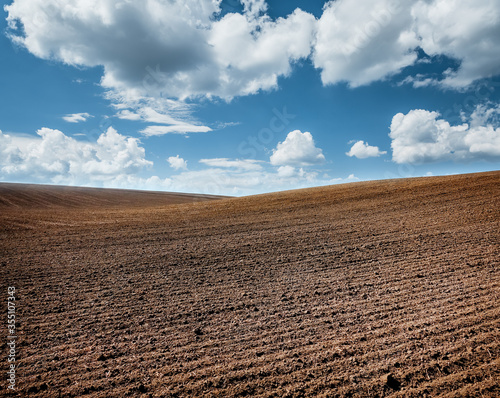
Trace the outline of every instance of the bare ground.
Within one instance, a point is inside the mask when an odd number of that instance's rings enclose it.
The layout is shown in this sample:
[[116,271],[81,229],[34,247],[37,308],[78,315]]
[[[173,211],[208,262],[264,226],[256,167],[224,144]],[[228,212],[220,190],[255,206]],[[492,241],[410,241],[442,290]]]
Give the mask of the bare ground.
[[[9,285],[17,287],[17,396],[43,397],[237,397],[500,397],[500,172],[468,175],[359,183],[197,203],[173,204],[167,197],[141,201],[141,194],[127,202],[121,195],[82,200],[82,195],[95,195],[91,191],[66,189],[68,205],[63,201],[39,199],[39,188],[18,186],[18,191],[0,192],[0,283],[4,299]],[[1,373],[7,374],[6,354],[2,354]],[[0,335],[7,336],[5,320],[0,325]],[[3,376],[0,394],[8,396]],[[2,339],[2,353],[7,353],[6,338]]]

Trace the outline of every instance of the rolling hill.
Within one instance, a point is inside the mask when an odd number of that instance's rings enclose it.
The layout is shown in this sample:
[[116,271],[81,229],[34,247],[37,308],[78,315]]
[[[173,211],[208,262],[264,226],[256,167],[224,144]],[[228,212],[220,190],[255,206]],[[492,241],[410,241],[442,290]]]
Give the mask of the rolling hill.
[[0,183],[0,211],[10,207],[21,208],[86,208],[107,207],[145,207],[197,202],[225,198],[225,196],[180,193],[145,191],[118,189],[110,189],[44,185],[9,183]]
[[[465,175],[364,182],[244,197],[197,202],[184,196],[138,192],[125,194],[115,191],[12,185],[0,187],[0,280],[5,295],[8,286],[16,287],[17,351],[17,396],[50,397],[244,397],[500,397],[500,171]],[[1,373],[8,371],[6,359],[0,363]],[[3,321],[0,335],[8,335]]]

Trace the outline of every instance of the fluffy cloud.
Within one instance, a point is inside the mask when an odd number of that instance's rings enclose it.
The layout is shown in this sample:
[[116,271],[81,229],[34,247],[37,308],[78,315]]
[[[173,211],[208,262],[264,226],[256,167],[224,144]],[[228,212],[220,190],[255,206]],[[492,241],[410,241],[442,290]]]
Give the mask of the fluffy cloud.
[[408,29],[412,26],[412,19],[410,11],[412,0],[395,1],[391,0],[339,0],[327,3],[322,16],[318,22],[316,41],[312,58],[315,66],[321,69],[321,77],[324,84],[333,84],[344,81],[355,87],[385,78],[389,75],[399,72],[403,67],[411,65],[416,61],[418,55],[413,51],[418,45],[418,41],[414,33]]
[[[439,81],[431,76],[412,76],[405,81],[418,85],[439,84],[454,88],[464,87],[481,78],[497,75],[500,65],[500,3],[490,0],[332,0],[326,4],[322,15],[318,20],[311,14],[298,9],[288,16],[273,20],[266,14],[267,4],[265,0],[241,0],[243,11],[223,14],[219,0],[99,0],[70,0],[63,3],[58,0],[14,0],[11,5],[5,6],[8,16],[10,38],[38,57],[77,66],[103,66],[104,72],[101,83],[111,94],[127,98],[172,98],[182,100],[197,97],[220,97],[230,101],[235,96],[252,94],[277,87],[279,77],[289,75],[294,62],[311,57],[315,67],[321,70],[323,84],[345,82],[354,87],[385,79],[418,62],[417,48],[421,48],[430,56],[446,55],[460,62],[459,70],[447,70]],[[120,113],[122,117],[133,117],[133,111]]]
[[295,176],[297,172],[296,168],[292,166],[287,165],[285,166],[280,166],[278,169],[278,174],[280,177],[284,177],[286,178]]
[[372,157],[378,157],[388,152],[384,151],[380,151],[378,147],[369,145],[363,141],[358,141],[354,143],[349,152],[345,154],[353,158],[353,156],[361,159]]
[[330,180],[328,176],[318,177],[317,172],[311,172],[287,164],[276,169],[265,162],[249,159],[235,159],[223,158],[201,159],[199,163],[206,167],[199,170],[187,170],[187,162],[178,155],[169,157],[166,161],[178,172],[166,177],[160,177],[151,171],[153,163],[146,159],[145,151],[137,139],[125,137],[112,128],[101,134],[96,142],[85,142],[74,139],[57,130],[43,128],[37,131],[38,137],[5,134],[0,131],[0,180],[6,181],[51,183],[69,185],[83,185],[126,188],[234,195],[244,195],[338,183],[348,181],[340,179]]
[[287,165],[283,166],[280,166],[277,171],[277,177],[280,179],[287,180],[291,179],[307,181],[314,182],[319,185],[323,185],[326,183],[317,178],[317,173],[313,171],[314,172],[310,172],[303,169],[305,168],[296,168],[292,166]]
[[500,3],[488,0],[337,0],[326,5],[324,12],[318,22],[318,30],[313,55],[314,66],[321,69],[322,82],[326,84],[333,84],[344,81],[355,87],[386,78],[399,72],[405,67],[415,64],[417,60],[416,48],[421,48],[430,56],[446,55],[460,62],[458,71],[447,70],[441,80],[437,80],[433,77],[421,76],[410,77],[407,81],[419,86],[433,84],[440,84],[447,87],[458,88],[466,87],[477,79],[497,75],[500,65]]
[[422,163],[451,160],[461,162],[477,160],[500,160],[500,128],[491,123],[500,115],[500,107],[496,107],[487,109],[483,106],[477,108],[470,118],[470,123],[454,126],[450,125],[446,120],[440,118],[440,113],[419,109],[411,111],[407,114],[398,113],[393,118],[390,129],[391,145],[393,152],[393,160],[397,163]]
[[323,163],[325,159],[321,149],[316,147],[311,133],[307,132],[302,133],[301,131],[296,130],[289,133],[284,141],[279,143],[270,158],[271,164],[278,166],[282,165],[295,166],[304,166]]
[[275,22],[266,17],[255,19],[249,18],[245,15],[233,13],[227,15],[213,24],[209,39],[209,43],[213,46],[220,80],[225,84],[219,85],[219,90],[209,93],[227,98],[237,95],[247,95],[277,87],[278,77],[288,75],[291,70],[290,64],[300,59],[308,57],[310,53],[315,25],[315,18],[310,14],[297,9],[286,18],[278,18]]
[[67,136],[62,131],[43,128],[37,131],[38,137],[13,136],[0,133],[0,178],[7,180],[17,179],[21,181],[45,182],[49,180],[53,183],[72,184],[79,184],[106,183],[121,175],[134,175],[153,164],[145,158],[145,149],[140,147],[138,139],[125,137],[110,127],[106,132],[100,135],[96,143],[83,142]]
[[63,119],[64,120],[68,122],[73,123],[85,122],[85,121],[93,116],[88,113],[77,113],[75,114],[69,114],[62,117]]
[[72,65],[94,66],[103,65],[105,70],[102,82],[104,86],[124,91],[130,90],[143,91],[148,83],[152,85],[157,84],[154,75],[148,73],[147,66],[154,72],[157,64],[173,83],[183,79],[175,74],[194,70],[199,66],[203,66],[211,57],[211,50],[206,40],[206,28],[210,25],[212,15],[219,10],[218,1],[201,1],[193,0],[165,2],[158,0],[134,1],[94,0],[88,1],[78,0],[66,1],[63,6],[58,0],[16,0],[6,8],[11,29],[22,24],[22,34],[13,37],[14,41],[21,44],[38,57],[46,59],[54,59]]
[[500,60],[500,6],[499,1],[483,0],[443,0],[423,1],[416,1],[412,9],[412,15],[414,22],[414,29],[420,39],[419,44],[424,51],[431,56],[444,54],[462,62],[457,71],[448,70],[440,84],[453,88],[465,87],[480,78],[493,76],[499,74]]
[[187,169],[187,161],[182,158],[179,157],[179,155],[169,157],[167,160],[171,167],[177,170],[180,169],[188,170]]
[[254,93],[262,89],[269,89],[276,86],[278,77],[290,73],[290,63],[309,55],[314,32],[315,18],[310,14],[297,10],[287,17],[273,21],[263,13],[267,7],[264,0],[244,0],[244,14],[230,13],[219,19],[220,2],[216,0],[163,1],[159,0],[104,0],[96,1],[70,0],[61,5],[60,0],[16,0],[6,8],[12,39],[40,58],[58,60],[70,65],[105,67],[101,85],[114,91],[136,97],[140,96],[182,98],[194,96],[218,96],[230,99],[234,96]]

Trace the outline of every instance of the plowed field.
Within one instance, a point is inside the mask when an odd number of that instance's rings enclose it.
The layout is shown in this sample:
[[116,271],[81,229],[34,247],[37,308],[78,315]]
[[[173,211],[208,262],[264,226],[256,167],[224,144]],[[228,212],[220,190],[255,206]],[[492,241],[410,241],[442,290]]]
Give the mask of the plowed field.
[[2,343],[0,394],[7,396],[7,286],[16,287],[16,391],[12,396],[65,397],[500,397],[500,172],[478,174],[358,183],[239,198],[230,198],[196,203],[190,196],[186,203],[174,204],[166,193],[147,199],[147,193],[137,193],[124,200],[124,195],[104,191],[98,201],[92,189],[65,189],[66,200],[60,200],[60,194],[47,192],[42,201],[38,187],[9,186],[8,194],[0,189],[0,280],[4,319],[0,324]]

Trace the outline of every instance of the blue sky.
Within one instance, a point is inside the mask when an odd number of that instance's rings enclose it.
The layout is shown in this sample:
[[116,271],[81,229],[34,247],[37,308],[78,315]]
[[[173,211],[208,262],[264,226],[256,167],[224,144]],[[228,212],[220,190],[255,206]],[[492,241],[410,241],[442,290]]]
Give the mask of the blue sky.
[[0,48],[0,181],[127,188],[243,195],[352,181],[498,170],[500,163],[500,3],[493,1],[451,0],[383,0],[291,1],[237,0],[137,1],[67,1],[63,7],[55,0],[18,0],[2,2]]

